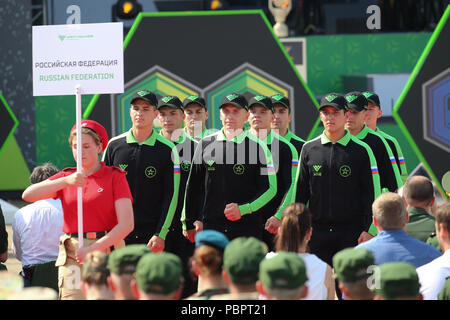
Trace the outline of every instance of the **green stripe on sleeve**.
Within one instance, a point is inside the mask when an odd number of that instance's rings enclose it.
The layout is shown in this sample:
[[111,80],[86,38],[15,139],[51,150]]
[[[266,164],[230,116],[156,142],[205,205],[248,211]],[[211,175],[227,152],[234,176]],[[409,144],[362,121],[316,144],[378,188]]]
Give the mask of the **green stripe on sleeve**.
[[[250,203],[239,205],[239,210],[240,208],[241,215],[246,215],[258,210],[265,205],[276,195],[277,189],[277,184],[276,173],[274,169],[272,172],[267,171],[267,174],[269,185],[268,189],[260,196],[256,199]],[[259,144],[260,147],[264,150],[266,158],[267,166],[274,166],[272,156],[267,146],[257,138],[249,134],[247,137],[252,140]],[[265,174],[262,171],[261,174]]]

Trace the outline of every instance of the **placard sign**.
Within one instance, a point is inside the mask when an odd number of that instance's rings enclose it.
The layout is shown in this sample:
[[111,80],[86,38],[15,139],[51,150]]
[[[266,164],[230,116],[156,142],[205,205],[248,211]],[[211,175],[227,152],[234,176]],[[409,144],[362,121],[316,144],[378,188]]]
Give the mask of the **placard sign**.
[[115,23],[74,24],[62,25],[33,26],[32,33],[33,61],[33,96],[61,95],[75,95],[75,86],[80,85],[82,94],[91,94],[122,93],[124,89],[123,72],[123,22]]

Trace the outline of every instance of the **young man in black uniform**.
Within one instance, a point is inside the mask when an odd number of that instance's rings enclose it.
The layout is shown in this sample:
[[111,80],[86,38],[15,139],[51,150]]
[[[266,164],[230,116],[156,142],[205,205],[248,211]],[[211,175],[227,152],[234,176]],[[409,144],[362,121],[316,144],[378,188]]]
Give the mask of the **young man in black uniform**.
[[283,137],[295,147],[297,151],[298,155],[300,155],[303,144],[304,146],[305,141],[299,137],[294,134],[289,128],[289,124],[292,119],[292,116],[290,107],[290,103],[289,99],[280,94],[276,94],[271,97],[271,100],[274,107],[274,119],[272,122],[271,126],[279,135]]
[[373,152],[377,161],[380,176],[380,180],[382,191],[386,191],[395,192],[403,185],[395,158],[390,148],[385,139],[377,134],[365,125],[366,111],[368,106],[368,102],[365,96],[359,92],[350,92],[345,95],[347,102],[348,110],[345,128],[353,135],[370,146]]
[[103,155],[103,160],[106,164],[119,167],[127,172],[127,180],[133,196],[133,207],[135,222],[135,228],[125,239],[126,244],[146,244],[154,253],[164,250],[166,236],[168,232],[177,206],[180,176],[180,166],[178,154],[174,144],[156,132],[153,128],[153,121],[159,113],[156,109],[157,101],[155,94],[147,90],[142,90],[133,95],[131,102],[130,115],[133,127],[128,131],[110,140],[108,146]]
[[206,122],[209,116],[209,115],[204,98],[196,95],[191,95],[184,99],[183,103],[185,119],[185,130],[188,135],[197,141],[213,133],[218,131],[215,129],[210,129],[206,128]]
[[197,288],[195,283],[191,280],[190,273],[188,266],[188,260],[193,254],[196,246],[182,235],[181,214],[183,208],[185,189],[190,170],[191,164],[195,149],[198,143],[182,128],[183,120],[185,119],[184,106],[178,97],[169,95],[162,97],[158,100],[158,118],[162,127],[160,134],[174,143],[176,147],[179,157],[181,173],[177,207],[168,233],[166,239],[166,244],[165,251],[176,254],[181,260],[183,264],[184,284],[182,297],[186,297],[196,292]]
[[249,101],[249,112],[250,134],[252,134],[266,144],[271,153],[277,175],[277,194],[262,210],[262,222],[265,228],[263,235],[263,241],[268,245],[269,250],[273,250],[273,238],[276,233],[281,223],[281,219],[276,217],[277,213],[282,216],[282,205],[285,198],[290,200],[285,202],[285,206],[291,203],[291,201],[295,187],[295,179],[298,167],[298,155],[294,146],[271,129],[271,123],[274,117],[274,109],[270,98],[260,95],[252,97]]
[[380,130],[377,126],[377,121],[382,115],[382,111],[380,105],[380,101],[378,95],[372,92],[367,91],[361,93],[368,99],[368,107],[366,113],[365,125],[384,138],[387,142],[392,151],[397,163],[403,183],[407,180],[408,174],[406,166],[405,159],[403,155],[402,150],[396,138]]
[[252,236],[261,239],[263,230],[260,214],[261,210],[277,193],[276,175],[271,154],[266,145],[243,129],[248,116],[248,103],[243,95],[232,93],[224,97],[220,109],[220,116],[223,126],[222,130],[204,138],[200,141],[196,149],[186,189],[184,210],[182,216],[184,235],[193,243],[195,234],[203,229],[213,229],[224,233],[230,240],[242,236]]
[[334,254],[343,249],[357,245],[363,233],[368,231],[372,220],[372,211],[371,207],[374,200],[381,193],[377,165],[375,158],[369,146],[351,135],[345,128],[347,103],[345,99],[341,94],[331,93],[323,97],[320,104],[320,118],[324,126],[324,132],[318,137],[304,144],[300,158],[300,164],[297,176],[296,202],[309,203],[309,208],[312,214],[312,226],[314,231],[309,243],[310,251],[316,255],[331,266]]

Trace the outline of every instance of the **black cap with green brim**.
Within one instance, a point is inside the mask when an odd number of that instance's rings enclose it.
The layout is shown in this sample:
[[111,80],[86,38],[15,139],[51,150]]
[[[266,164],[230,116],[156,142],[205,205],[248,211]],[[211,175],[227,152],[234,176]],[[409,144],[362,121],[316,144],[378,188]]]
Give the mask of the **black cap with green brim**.
[[157,106],[158,102],[158,100],[155,94],[152,92],[148,90],[139,90],[133,95],[130,103],[133,104],[134,101],[138,99],[141,99],[153,106]]
[[276,103],[278,103],[284,106],[290,110],[290,103],[289,99],[280,94],[276,94],[276,95],[271,96],[271,101],[274,106],[275,106]]
[[365,96],[368,101],[372,103],[376,106],[380,107],[380,100],[377,94],[373,92],[367,91],[361,93]]

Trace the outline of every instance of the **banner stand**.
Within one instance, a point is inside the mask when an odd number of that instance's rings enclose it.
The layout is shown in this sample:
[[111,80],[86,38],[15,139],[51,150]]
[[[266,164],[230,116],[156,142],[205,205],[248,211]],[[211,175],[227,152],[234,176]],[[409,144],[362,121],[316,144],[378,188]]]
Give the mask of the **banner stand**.
[[[81,123],[82,119],[81,114],[81,85],[78,84],[75,89],[76,93],[76,126],[77,148],[77,173],[82,173],[82,142]],[[83,247],[83,210],[82,191],[82,187],[77,187],[77,206],[78,228],[78,244],[79,248]]]

